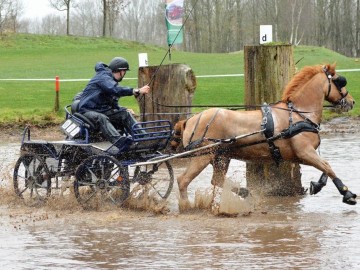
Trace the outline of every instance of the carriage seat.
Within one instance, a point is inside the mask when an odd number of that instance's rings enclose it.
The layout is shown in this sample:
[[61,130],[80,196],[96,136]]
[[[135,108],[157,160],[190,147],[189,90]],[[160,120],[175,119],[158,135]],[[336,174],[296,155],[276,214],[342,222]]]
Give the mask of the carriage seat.
[[[90,119],[84,115],[78,112],[80,100],[76,100],[70,105],[66,106],[65,110],[66,112],[66,121],[63,125],[62,128],[66,135],[67,135],[67,139],[74,139],[78,141],[81,141],[85,143],[94,142],[100,142],[105,140],[105,139],[101,132],[95,123]],[[127,135],[124,129],[118,129],[119,133],[122,134]]]
[[80,100],[75,100],[72,104],[65,107],[66,115],[66,121],[62,126],[63,132],[67,135],[67,139],[79,140],[86,143],[89,143],[91,134],[92,139],[94,139],[92,135],[96,134],[95,138],[97,141],[99,137],[98,130],[96,126],[90,119],[83,115],[78,112],[78,108]]
[[82,114],[81,115],[78,111],[80,100],[75,100],[71,105],[71,112],[73,116],[83,121],[85,126],[92,131],[97,131],[97,129],[95,123],[93,123],[93,121]]

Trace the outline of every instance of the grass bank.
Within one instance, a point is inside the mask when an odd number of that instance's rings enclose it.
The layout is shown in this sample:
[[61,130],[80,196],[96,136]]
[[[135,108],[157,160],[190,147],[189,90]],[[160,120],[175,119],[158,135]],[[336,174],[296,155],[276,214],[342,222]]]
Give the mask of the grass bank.
[[[137,78],[138,53],[147,52],[150,65],[159,65],[168,49],[134,42],[102,38],[72,37],[16,34],[0,36],[0,79],[16,79],[9,81],[0,80],[0,125],[9,125],[30,123],[40,125],[45,125],[51,123],[60,123],[64,117],[63,107],[71,102],[72,97],[86,86],[87,80],[93,76],[95,63],[101,61],[107,63],[115,56],[122,56],[128,59],[132,70],[127,73],[127,78]],[[244,57],[243,52],[237,52],[226,54],[206,54],[172,51],[171,62],[167,56],[162,64],[184,63],[190,66],[197,75],[237,74],[244,72]],[[194,97],[194,104],[243,104],[244,82],[244,77],[226,77],[222,78],[197,78],[198,85]],[[324,48],[301,46],[295,48],[294,55],[295,61],[301,60],[297,65],[298,70],[307,65],[311,65],[337,62],[337,69],[347,69],[360,68],[359,62]],[[348,83],[347,88],[356,100],[360,100],[360,72],[341,72],[347,77]],[[63,81],[60,85],[60,112],[54,112],[55,96],[55,85],[53,79],[57,76],[62,80],[85,79],[81,81]],[[138,108],[134,98],[128,97],[120,99],[121,105],[131,108],[138,112]],[[137,80],[125,79],[121,84],[136,87]],[[356,108],[347,115],[355,116],[360,115],[360,108]],[[19,79],[50,79],[48,80],[28,81]]]

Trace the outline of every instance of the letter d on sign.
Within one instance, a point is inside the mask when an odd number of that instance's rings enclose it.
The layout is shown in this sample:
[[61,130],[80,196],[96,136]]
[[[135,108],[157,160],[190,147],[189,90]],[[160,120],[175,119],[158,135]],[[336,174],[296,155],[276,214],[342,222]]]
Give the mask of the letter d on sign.
[[272,42],[272,25],[260,25],[260,44],[269,43],[267,42]]

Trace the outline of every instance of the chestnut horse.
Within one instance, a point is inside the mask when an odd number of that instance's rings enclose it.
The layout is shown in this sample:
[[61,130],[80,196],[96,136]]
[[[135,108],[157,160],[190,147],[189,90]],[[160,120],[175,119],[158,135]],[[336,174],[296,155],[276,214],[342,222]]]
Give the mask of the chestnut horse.
[[356,194],[351,193],[337,176],[327,161],[323,159],[317,154],[316,150],[320,143],[319,132],[324,100],[326,100],[343,111],[348,111],[353,108],[355,101],[345,88],[346,79],[335,72],[335,64],[322,66],[311,66],[305,67],[297,73],[285,88],[283,93],[282,100],[273,104],[261,106],[263,110],[241,111],[235,111],[217,108],[208,109],[186,120],[180,121],[175,125],[173,147],[178,147],[181,143],[185,150],[195,149],[215,142],[215,146],[199,152],[191,158],[189,165],[186,169],[177,179],[181,199],[188,203],[187,188],[190,183],[208,164],[212,164],[214,169],[211,183],[221,187],[224,182],[230,159],[238,159],[246,161],[268,161],[275,160],[278,164],[281,160],[292,161],[313,166],[324,173],[318,182],[311,182],[310,194],[316,194],[326,184],[325,180],[329,176],[343,197],[343,202],[352,205],[356,204]]

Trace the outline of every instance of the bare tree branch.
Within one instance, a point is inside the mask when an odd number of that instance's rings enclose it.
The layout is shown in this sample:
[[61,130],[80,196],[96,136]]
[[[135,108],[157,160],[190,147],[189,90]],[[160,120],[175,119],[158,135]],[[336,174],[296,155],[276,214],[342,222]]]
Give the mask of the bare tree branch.
[[67,25],[66,29],[66,34],[69,35],[70,33],[70,4],[73,2],[70,0],[49,0],[50,5],[54,8],[59,11],[66,11],[67,15],[66,16],[66,25]]

